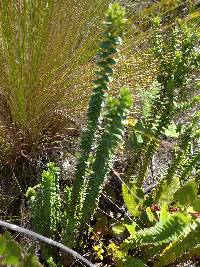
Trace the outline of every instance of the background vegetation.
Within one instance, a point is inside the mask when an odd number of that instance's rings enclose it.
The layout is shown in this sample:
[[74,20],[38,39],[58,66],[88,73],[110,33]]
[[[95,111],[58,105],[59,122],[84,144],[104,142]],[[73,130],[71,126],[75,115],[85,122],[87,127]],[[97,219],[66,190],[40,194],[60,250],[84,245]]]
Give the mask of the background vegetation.
[[[56,1],[52,0],[22,0],[14,1],[2,0],[0,4],[0,142],[1,146],[0,157],[1,172],[0,179],[1,214],[2,219],[30,229],[80,252],[97,266],[179,266],[183,263],[198,267],[200,252],[200,231],[199,222],[200,212],[199,165],[200,161],[199,98],[199,2],[194,0],[135,1],[127,0],[117,4],[107,0]],[[0,265],[29,266],[81,266],[81,262],[43,242],[35,242],[30,238],[4,233],[0,238]],[[12,239],[19,242],[24,249]]]

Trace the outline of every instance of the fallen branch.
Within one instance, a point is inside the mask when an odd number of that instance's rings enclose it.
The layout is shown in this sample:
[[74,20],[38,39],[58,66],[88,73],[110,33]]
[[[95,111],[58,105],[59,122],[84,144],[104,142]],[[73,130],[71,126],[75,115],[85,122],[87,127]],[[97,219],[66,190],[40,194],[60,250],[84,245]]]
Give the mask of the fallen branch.
[[95,267],[93,264],[78,253],[75,251],[65,246],[64,245],[53,240],[43,236],[39,234],[29,230],[16,225],[5,222],[0,220],[0,226],[2,226],[9,229],[25,234],[31,236],[40,240],[50,245],[56,246],[57,247],[72,255],[77,258],[88,266],[91,267]]

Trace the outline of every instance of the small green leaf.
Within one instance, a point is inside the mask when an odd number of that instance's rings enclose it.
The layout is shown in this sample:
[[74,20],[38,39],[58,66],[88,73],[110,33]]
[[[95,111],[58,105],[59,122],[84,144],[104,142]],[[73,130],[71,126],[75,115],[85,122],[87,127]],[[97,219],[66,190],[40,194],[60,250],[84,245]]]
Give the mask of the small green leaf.
[[167,203],[164,203],[161,208],[160,215],[160,221],[162,221],[162,222],[166,220],[170,217],[170,213],[168,211],[168,207]]
[[126,227],[122,224],[118,224],[112,227],[112,231],[115,235],[119,236],[119,235],[123,234],[124,230],[125,232]]
[[109,48],[111,45],[112,44],[108,41],[106,41],[102,42],[99,46],[101,47],[99,48],[105,49]]
[[146,209],[146,213],[148,217],[150,222],[152,222],[156,221],[156,218],[150,207],[147,207]]
[[200,212],[200,198],[199,198],[195,200],[192,205],[195,212]]
[[129,232],[131,234],[129,235],[135,236],[136,232],[135,227],[136,229],[136,223],[134,222],[131,224],[125,224],[125,226]]
[[177,128],[174,122],[172,122],[165,131],[165,135],[168,137],[173,137],[177,138],[179,135],[178,131],[177,133]]

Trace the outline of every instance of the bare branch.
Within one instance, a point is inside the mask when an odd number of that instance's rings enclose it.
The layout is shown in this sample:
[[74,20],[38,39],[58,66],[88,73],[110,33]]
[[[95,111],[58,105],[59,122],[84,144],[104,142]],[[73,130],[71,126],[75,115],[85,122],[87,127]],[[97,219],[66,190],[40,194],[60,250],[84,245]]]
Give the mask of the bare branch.
[[25,234],[31,236],[40,240],[50,245],[56,246],[57,247],[72,255],[80,260],[88,266],[91,267],[95,267],[93,264],[78,253],[75,251],[65,246],[64,245],[53,240],[43,236],[39,234],[29,230],[16,225],[5,222],[1,220],[0,221],[0,226],[2,226],[9,229]]

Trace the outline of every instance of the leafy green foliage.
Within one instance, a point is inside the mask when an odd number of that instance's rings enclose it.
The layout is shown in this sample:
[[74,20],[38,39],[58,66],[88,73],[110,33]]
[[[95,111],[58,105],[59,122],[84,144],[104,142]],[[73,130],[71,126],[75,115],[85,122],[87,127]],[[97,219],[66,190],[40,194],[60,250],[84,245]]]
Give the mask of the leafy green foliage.
[[[69,245],[74,241],[73,237],[79,228],[85,228],[85,226],[93,214],[97,206],[101,192],[105,183],[112,161],[116,147],[121,140],[124,132],[124,121],[132,104],[131,96],[129,90],[126,88],[121,89],[119,99],[108,96],[107,92],[109,88],[108,83],[110,82],[113,71],[113,66],[116,62],[115,55],[117,51],[117,47],[122,44],[121,38],[123,31],[122,31],[125,21],[125,10],[118,4],[112,4],[107,11],[107,18],[105,25],[104,39],[100,44],[101,51],[98,54],[97,65],[99,69],[96,73],[97,78],[94,82],[95,86],[91,97],[89,103],[87,116],[88,120],[86,129],[82,136],[80,157],[76,168],[75,179],[72,190],[70,209],[67,220],[67,226],[64,235],[64,242]],[[107,125],[101,134],[99,132],[100,125],[103,129],[104,121]],[[91,153],[92,149],[95,149],[95,154]]]
[[175,124],[176,123],[171,123],[173,124],[170,124],[166,130],[164,131],[166,132],[164,132],[167,137],[178,137],[179,135],[178,131],[177,133],[177,128]]
[[122,256],[117,258],[117,262],[119,267],[121,266],[122,267],[124,266],[129,267],[144,267],[145,265],[142,261],[142,260],[135,258],[132,257],[128,255],[122,255]]
[[[167,207],[165,204],[162,208],[160,215],[160,220],[153,226],[149,228],[145,228],[142,230],[134,231],[136,230],[130,232],[130,236],[122,243],[120,247],[116,247],[115,245],[109,246],[108,251],[112,251],[112,255],[116,261],[122,263],[118,266],[129,266],[129,260],[135,263],[135,254],[137,257],[140,252],[140,259],[143,259],[145,263],[145,261],[151,261],[151,257],[153,257],[154,265],[152,266],[165,266],[182,256],[184,253],[192,251],[199,247],[200,243],[199,236],[199,220],[197,219],[194,221],[189,214],[179,212],[173,215],[172,215],[167,211]],[[137,254],[134,253],[133,256],[128,255],[130,251],[135,251]],[[142,261],[139,263],[142,264]]]
[[190,204],[192,207],[193,202],[196,200],[198,191],[196,182],[193,180],[188,182],[180,188],[178,189],[174,195],[174,199],[176,199],[177,200],[179,205],[185,207],[183,208],[187,208]]
[[47,171],[43,171],[42,174],[41,188],[31,198],[31,204],[33,223],[33,227],[35,231],[48,237],[54,237],[60,220],[60,212],[61,202],[59,188],[59,168],[54,165],[55,164],[50,162],[47,165],[48,168]]
[[84,202],[82,214],[83,214],[82,222],[86,221],[91,217],[98,202],[99,197],[107,175],[111,165],[115,150],[119,142],[122,141],[122,137],[124,129],[123,121],[127,114],[129,109],[132,104],[131,96],[128,89],[125,88],[121,90],[120,97],[118,100],[111,98],[108,100],[107,113],[105,116],[105,120],[107,121],[107,125],[105,131],[102,135],[98,145],[97,144],[97,149],[94,162],[92,168],[92,174],[89,178],[88,184],[88,188],[85,192],[86,196]]
[[164,202],[165,203],[169,204],[173,202],[174,198],[174,194],[180,187],[180,182],[178,177],[173,176],[173,177],[170,182],[166,180],[165,180],[159,184],[156,188],[154,195],[154,199],[155,203],[159,203],[161,206]]
[[103,260],[103,255],[102,254],[104,253],[104,249],[102,247],[102,243],[101,243],[98,245],[93,246],[93,250],[94,250],[96,254],[96,258],[102,260]]
[[143,201],[144,194],[142,189],[138,188],[133,184],[130,183],[127,187],[127,185],[122,185],[122,192],[124,201],[129,211],[132,215],[132,216],[136,216],[140,213],[139,212],[138,210],[141,205]]
[[[180,23],[175,27],[162,32],[159,27],[161,20],[157,18],[153,23],[157,26],[154,44],[154,53],[158,66],[157,81],[153,83],[151,92],[141,93],[143,105],[143,116],[134,122],[130,140],[135,150],[132,159],[132,163],[126,178],[126,184],[122,188],[124,201],[131,215],[137,218],[137,224],[117,224],[112,229],[117,236],[123,236],[126,227],[131,236],[123,242],[120,248],[110,245],[109,250],[113,258],[117,260],[117,266],[145,266],[144,262],[156,259],[158,266],[174,260],[183,255],[187,249],[193,251],[198,249],[200,239],[195,237],[190,249],[188,241],[199,233],[198,222],[185,213],[191,211],[199,211],[199,200],[197,183],[198,179],[199,150],[190,151],[192,142],[197,142],[199,135],[198,113],[196,113],[192,122],[184,127],[178,127],[175,122],[179,113],[193,108],[199,101],[199,95],[192,98],[187,89],[191,82],[190,75],[199,66],[199,52],[197,48],[198,38],[196,31]],[[88,106],[86,130],[82,136],[80,148],[80,156],[77,164],[73,188],[67,187],[64,194],[64,204],[62,208],[59,189],[59,171],[52,162],[48,164],[48,170],[43,172],[41,184],[29,190],[27,195],[31,195],[33,222],[33,226],[36,231],[50,237],[60,239],[69,246],[75,246],[81,240],[80,231],[83,235],[97,207],[101,193],[109,173],[117,146],[122,140],[125,129],[125,119],[132,105],[131,94],[127,88],[122,88],[118,98],[109,96],[109,84],[112,80],[115,66],[117,62],[118,47],[122,44],[123,27],[126,19],[124,9],[117,4],[113,4],[108,8],[105,29],[100,45],[100,49],[96,59],[97,70],[92,94]],[[31,50],[30,56],[36,55],[39,62],[35,62],[24,56],[32,43],[29,39],[19,50],[19,60],[20,69],[8,41],[11,36],[10,26],[19,30],[23,24],[23,17],[19,20],[21,25],[13,25],[7,13],[11,12],[9,4],[3,1],[1,5],[3,17],[2,36],[7,38],[5,50],[9,56],[12,77],[10,84],[6,83],[10,75],[4,75],[5,85],[13,89],[16,105],[12,101],[8,102],[13,113],[11,117],[14,127],[19,128],[26,137],[27,130],[31,125],[29,137],[33,144],[43,143],[40,136],[47,135],[55,129],[60,122],[52,119],[59,103],[59,107],[63,107],[64,92],[71,82],[65,82],[81,62],[82,66],[94,56],[96,47],[92,46],[87,52],[88,43],[80,42],[75,42],[69,53],[58,55],[57,48],[61,48],[62,52],[66,49],[65,42],[65,34],[59,32],[66,15],[64,10],[63,17],[54,18],[54,8],[59,10],[60,1],[55,2],[50,0],[46,6],[40,5],[36,2],[28,5],[27,14],[23,3],[21,12],[25,14],[31,20],[31,8],[38,11],[37,16],[41,22],[40,27],[36,35],[40,49]],[[148,169],[153,156],[161,141],[162,136],[180,139],[174,150],[173,159],[158,185],[149,195],[145,194],[141,188],[144,180],[148,178]],[[59,27],[55,29],[56,34],[63,37],[56,45],[56,49],[48,44],[54,34],[52,29],[49,37],[47,24],[50,20],[50,29],[54,25],[53,21],[60,22]],[[53,250],[41,244],[43,256],[49,266],[55,266]],[[38,95],[42,100],[36,108],[29,106],[30,100],[26,95],[30,95],[33,99],[37,92],[33,90],[37,87],[45,89]],[[72,50],[77,50],[76,57],[72,59],[71,69],[63,72],[67,63],[61,59],[63,55],[71,59]],[[93,247],[98,259],[102,260],[105,251],[101,245]],[[77,10],[92,10],[97,3],[88,1],[84,8],[77,3]],[[22,75],[29,63],[33,70],[33,77],[26,83],[26,79],[29,75]],[[185,102],[185,97],[190,97],[192,101],[190,105]],[[176,250],[183,244],[181,252],[175,256]],[[52,53],[42,54],[47,48],[52,49]],[[74,25],[81,31],[83,23]],[[47,68],[43,71],[42,62],[47,63]],[[36,129],[39,121],[46,122]],[[165,41],[166,36],[170,36],[168,45]],[[171,215],[173,206],[176,211],[175,215]],[[15,5],[14,10],[15,15],[19,6]],[[47,55],[52,56],[49,61],[45,59]],[[52,111],[50,120],[45,120]],[[144,214],[150,221],[144,221]],[[5,58],[0,53],[0,61]],[[136,184],[131,183],[136,176]],[[53,92],[52,97],[45,93]],[[36,115],[31,118],[35,108]],[[106,1],[100,1],[103,7]],[[13,255],[20,252],[15,249]],[[16,79],[19,73],[20,82]],[[90,26],[90,19],[86,24]],[[52,91],[52,84],[56,86]],[[22,30],[28,31],[25,26]],[[37,72],[40,73],[38,81]],[[30,92],[26,89],[28,84]],[[57,13],[62,13],[65,8]],[[139,226],[144,229],[138,230]],[[34,35],[35,30],[30,33]],[[58,58],[62,61],[60,65]],[[64,213],[60,212],[65,209]]]
[[200,223],[198,219],[197,221],[192,224],[191,225],[178,239],[173,242],[167,247],[165,248],[158,258],[158,262],[155,262],[155,267],[161,266],[165,266],[174,261],[185,253],[189,253],[191,251],[195,248],[199,247],[200,243]]
[[[148,93],[139,93],[142,101],[141,114],[132,124],[130,123],[128,130],[129,137],[126,145],[130,162],[126,177],[126,184],[129,186],[122,185],[122,194],[129,213],[133,216],[137,216],[137,223],[134,222],[129,231],[130,235],[122,244],[118,250],[124,258],[131,255],[133,259],[138,256],[146,262],[158,266],[164,266],[178,259],[184,254],[189,246],[189,244],[185,245],[185,238],[191,229],[192,235],[198,234],[198,230],[193,226],[198,223],[199,197],[199,152],[199,113],[198,108],[199,102],[198,89],[195,84],[190,85],[192,75],[197,69],[199,65],[200,59],[198,47],[198,33],[195,28],[195,25],[178,23],[175,27],[169,29],[165,32],[160,27],[161,19],[156,19],[155,23],[157,28],[154,43],[154,53],[159,66],[156,80],[153,84]],[[165,170],[160,170],[159,177],[152,177],[156,180],[156,184],[141,197],[138,197],[138,190],[142,191],[141,187],[149,181],[149,176],[154,174],[149,172],[149,168],[155,154],[162,142],[163,137],[169,139],[175,140],[177,143],[170,147],[172,158],[169,162]],[[194,240],[195,246],[191,245],[190,251],[195,250],[199,245],[199,237]],[[175,250],[169,251],[173,245],[177,248],[183,246],[181,253],[176,254]],[[194,109],[192,120],[189,121],[188,112]],[[182,112],[185,112],[184,122],[178,124],[177,121],[182,119]],[[167,255],[168,248],[170,257],[165,256],[162,263],[162,255]],[[185,98],[191,99],[191,103],[187,105]],[[164,39],[168,36],[167,43]],[[187,91],[190,86],[191,92]],[[121,266],[126,266],[126,262]],[[116,261],[118,256],[116,252]]]
[[[0,67],[2,75],[0,80],[1,88],[1,124],[0,139],[2,146],[1,153],[7,157],[0,157],[4,161],[14,165],[15,159],[19,156],[27,155],[31,158],[38,159],[38,153],[48,144],[54,145],[54,141],[63,140],[70,127],[74,127],[74,121],[80,123],[80,115],[84,113],[91,91],[90,81],[93,76],[93,62],[97,49],[97,42],[102,29],[101,21],[110,0],[84,0],[79,3],[75,0],[57,1],[52,0],[31,2],[27,0],[21,0],[19,5],[12,1],[2,1],[0,7],[0,18],[2,26],[0,30],[1,39],[0,44]],[[138,10],[126,9],[129,16],[127,28],[127,42],[121,54],[117,76],[122,79],[115,79],[113,88],[116,92],[125,80],[128,85],[141,84],[145,87],[150,84],[157,70],[156,64],[149,50],[149,44],[154,32],[151,21],[152,15],[159,13],[164,19],[163,25],[174,23],[172,18],[178,17],[183,21],[190,10],[195,14],[190,14],[190,19],[198,18],[198,12],[189,7],[193,5],[192,1],[185,3],[184,12],[180,12],[181,1],[164,1],[157,3],[153,3],[142,11],[139,6]],[[132,27],[136,23],[138,27]]]
[[107,246],[108,255],[110,255],[116,261],[116,266],[121,267],[125,266],[128,267],[136,266],[140,267],[144,267],[145,265],[142,261],[142,260],[134,258],[130,256],[126,253],[120,250],[119,249],[114,243],[110,243],[108,247]]
[[27,267],[25,266],[34,267],[39,267],[43,266],[39,263],[38,258],[31,254],[25,253],[24,252],[22,248],[17,242],[13,240],[9,232],[5,232],[4,234],[0,236],[0,255],[1,257],[0,262],[1,266],[4,265],[9,266],[11,265],[17,267]]
[[164,243],[168,243],[173,240],[177,238],[183,231],[186,226],[190,223],[190,217],[187,216],[180,213],[176,215],[168,217],[168,218],[159,222],[157,222],[155,226],[142,230],[138,231],[135,236],[136,237],[130,237],[130,239],[124,241],[123,245],[122,243],[123,250],[126,246],[126,249],[130,249],[139,246],[148,245],[152,244],[156,246],[156,245],[160,245]]
[[95,88],[93,89],[93,93],[90,98],[87,115],[87,125],[86,130],[83,135],[81,141],[80,150],[81,148],[81,153],[76,167],[75,180],[73,184],[71,199],[71,207],[72,213],[71,218],[75,217],[75,213],[79,211],[81,207],[83,199],[82,193],[85,188],[87,184],[86,171],[89,163],[89,159],[92,147],[94,144],[95,134],[99,126],[101,113],[102,108],[105,104],[109,87],[108,85],[111,80],[112,75],[113,71],[113,67],[116,63],[116,59],[114,57],[117,51],[117,47],[121,44],[122,28],[125,22],[124,13],[125,11],[116,4],[111,6],[108,10],[107,15],[107,20],[105,24],[104,40],[101,42],[100,47],[101,49],[98,55],[97,65],[99,69],[96,73],[96,78],[94,81]]
[[[59,171],[52,162],[48,164],[48,170],[43,172],[41,184],[37,193],[34,189],[28,191],[31,196],[33,227],[37,232],[52,238],[56,236],[61,237],[62,242],[70,246],[74,246],[78,241],[78,231],[88,228],[87,224],[92,217],[97,207],[101,193],[111,167],[115,151],[124,134],[125,128],[126,117],[133,103],[130,91],[126,88],[121,88],[118,99],[108,95],[108,87],[113,71],[113,67],[116,63],[115,57],[117,56],[118,46],[122,44],[121,38],[125,21],[125,10],[118,4],[109,5],[105,27],[104,38],[100,44],[100,49],[97,60],[98,71],[96,71],[96,78],[94,81],[94,88],[88,105],[87,122],[86,129],[81,139],[80,154],[77,165],[75,175],[75,179],[72,188],[66,187],[65,193],[64,206],[65,210],[63,214],[61,212],[61,202],[59,188]],[[49,250],[45,245],[41,244],[43,255],[49,266],[54,264],[50,262],[53,251]],[[60,236],[55,234],[59,231]]]
[[[34,231],[50,238],[55,238],[56,235],[59,228],[59,224],[61,221],[61,202],[59,186],[59,168],[54,165],[55,164],[51,162],[47,164],[48,169],[42,172],[42,178],[41,185],[38,191],[36,191],[31,197],[31,202],[32,222]],[[46,244],[41,244],[42,252],[46,260],[50,262],[53,254],[53,252]],[[48,266],[53,266],[51,262]]]
[[126,228],[123,224],[117,224],[112,227],[112,231],[115,236],[119,236],[122,235]]
[[[167,181],[178,165],[184,160],[185,153],[189,147],[192,138],[192,128],[195,126],[191,124],[185,131],[185,133],[180,135],[179,130],[173,120],[181,113],[180,107],[184,101],[185,97],[194,98],[187,90],[192,72],[196,69],[199,63],[199,54],[197,46],[198,35],[195,31],[194,27],[190,25],[177,25],[174,29],[170,29],[166,34],[157,24],[157,32],[154,39],[154,53],[159,66],[157,77],[152,89],[156,86],[157,90],[149,91],[151,101],[147,101],[141,93],[143,105],[147,106],[148,114],[147,112],[141,117],[133,128],[133,133],[131,133],[133,137],[135,132],[137,137],[139,129],[141,142],[137,142],[139,138],[132,138],[132,145],[133,153],[129,170],[127,174],[127,181],[132,177],[137,177],[140,181],[140,185],[144,181],[148,174],[148,169],[152,158],[159,146],[160,140],[162,138],[163,134],[168,136],[179,137],[183,140],[180,144],[180,151],[176,158],[177,158],[168,170]],[[198,95],[194,101],[197,106],[198,103]],[[167,44],[164,39],[167,34],[168,38]],[[178,112],[177,106],[179,106],[179,110]]]
[[[199,206],[198,185],[195,180],[189,181],[182,186],[180,184],[179,178],[174,176],[174,177],[169,184],[167,182],[159,184],[156,189],[152,191],[153,203],[158,203],[158,207],[147,199],[151,196],[145,195],[144,199],[140,205],[140,211],[138,214],[138,207],[134,204],[137,190],[133,193],[132,200],[127,202],[127,196],[123,193],[125,202],[129,211],[134,217],[136,212],[137,215],[142,222],[148,225],[148,221],[142,215],[145,210],[150,222],[153,226],[141,227],[144,229],[138,230],[141,226],[141,223],[135,223],[127,227],[130,235],[122,244],[119,249],[123,256],[130,256],[128,251],[135,251],[137,256],[140,252],[140,257],[146,261],[153,261],[156,266],[164,266],[181,257],[187,250],[192,252],[194,250],[199,246],[199,237],[194,236],[199,235],[197,225],[200,223],[198,219],[195,220],[196,214],[199,210]],[[189,243],[187,238],[195,238],[189,249]],[[181,253],[174,252],[181,247]],[[122,266],[126,266],[125,262]],[[136,184],[134,189],[137,189]],[[175,212],[173,215],[170,213]]]

